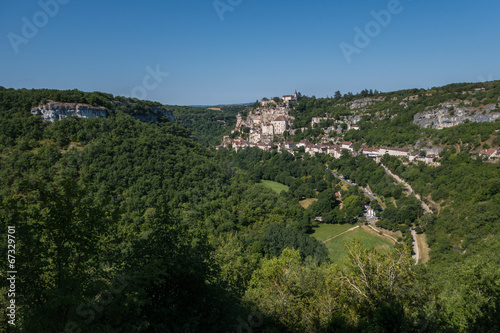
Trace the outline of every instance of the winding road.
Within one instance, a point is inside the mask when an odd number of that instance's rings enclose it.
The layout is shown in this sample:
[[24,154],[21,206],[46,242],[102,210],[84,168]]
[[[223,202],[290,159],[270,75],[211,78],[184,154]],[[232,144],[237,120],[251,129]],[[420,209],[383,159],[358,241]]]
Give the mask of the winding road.
[[[422,201],[421,196],[415,192],[411,186],[405,181],[398,176],[391,172],[384,164],[380,163],[385,170],[387,174],[391,176],[395,179],[397,184],[403,184],[408,192],[410,194],[414,194],[417,199],[421,202],[421,205],[425,213],[429,213],[433,214],[433,212],[426,203]],[[410,228],[413,240],[413,251],[415,254],[411,256],[415,259],[415,265],[418,263],[420,256],[418,243],[416,235],[416,231],[415,228]]]
[[391,172],[384,164],[380,163],[381,166],[385,169],[386,173],[395,179],[397,184],[403,184],[409,194],[414,194],[414,195],[421,203],[421,205],[425,213],[433,213],[433,212],[428,206],[425,202],[423,202],[420,195],[415,192],[411,186],[405,181],[398,176]]
[[[330,171],[332,174],[333,175],[337,178],[351,186],[356,186],[361,190],[372,200],[378,200],[378,199],[373,193],[362,187],[354,183],[349,180],[344,178],[343,176],[338,174],[333,171]],[[328,167],[326,167],[325,171],[329,171]]]

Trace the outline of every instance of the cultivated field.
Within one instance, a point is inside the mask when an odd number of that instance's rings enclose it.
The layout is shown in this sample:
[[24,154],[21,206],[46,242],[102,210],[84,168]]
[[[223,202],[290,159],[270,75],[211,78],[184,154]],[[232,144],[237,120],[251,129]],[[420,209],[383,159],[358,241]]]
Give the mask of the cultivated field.
[[313,228],[314,233],[311,235],[320,241],[324,241],[330,238],[340,234],[348,230],[349,229],[354,227],[354,225],[348,224],[321,224],[317,227]]

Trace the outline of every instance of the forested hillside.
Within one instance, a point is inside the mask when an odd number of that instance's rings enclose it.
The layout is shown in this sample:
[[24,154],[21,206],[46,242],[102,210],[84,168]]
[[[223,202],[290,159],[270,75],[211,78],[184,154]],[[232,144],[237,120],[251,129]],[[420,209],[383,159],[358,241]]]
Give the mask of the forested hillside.
[[238,104],[233,106],[225,106],[210,108],[177,106],[168,107],[173,110],[176,121],[178,123],[190,130],[199,142],[201,144],[207,146],[214,146],[218,144],[224,135],[229,135],[230,132],[234,127],[236,123],[236,115],[246,107]]
[[[500,147],[500,122],[471,123],[466,120],[456,126],[440,129],[422,128],[413,123],[416,114],[438,109],[447,109],[450,117],[462,110],[476,109],[477,115],[484,115],[486,106],[491,107],[495,113],[500,111],[500,81],[490,81],[492,82],[455,84],[427,89],[413,89],[390,92],[382,92],[365,90],[358,94],[348,93],[343,95],[338,91],[330,98],[321,98],[301,96],[292,113],[295,118],[293,125],[295,129],[303,127],[303,131],[298,131],[291,138],[296,142],[306,138],[316,143],[321,138],[341,139],[360,144],[366,144],[371,147],[389,146],[398,147],[440,147],[448,145],[460,145],[466,151],[482,148]],[[337,132],[325,132],[328,127],[335,127],[339,120],[342,123]],[[311,120],[315,117],[322,117],[322,121],[312,125]],[[349,124],[357,124],[360,130],[348,129]]]
[[[413,196],[406,196],[377,163],[365,157],[344,155],[336,160],[328,156],[314,156],[247,149],[238,153],[224,149],[214,152],[205,147],[227,130],[218,117],[227,117],[236,110],[223,110],[214,119],[206,110],[197,116],[197,109],[189,109],[179,124],[165,120],[147,124],[132,118],[135,108],[159,106],[152,102],[122,100],[123,104],[112,104],[118,98],[107,94],[72,91],[0,89],[0,195],[1,247],[7,249],[7,227],[15,226],[16,252],[16,327],[9,326],[11,332],[406,332],[485,332],[498,330],[500,275],[497,240],[500,202],[500,175],[498,167],[450,150],[444,153],[442,167],[406,166],[389,159],[384,162],[437,204],[437,215],[423,215]],[[320,216],[324,222],[353,225],[359,223],[365,203],[376,205],[355,186],[346,187],[327,170],[327,166],[363,186],[370,186],[392,213],[382,217],[387,228],[402,229],[405,238],[386,254],[364,248],[357,242],[346,244],[348,259],[339,264],[330,262],[325,244],[310,236]],[[104,106],[112,110],[107,118],[67,119],[48,124],[30,114],[30,108],[47,99]],[[414,265],[408,245],[410,225],[422,228],[430,238],[432,258],[428,265]],[[7,309],[9,285],[0,284],[0,304]],[[4,331],[10,318],[4,310],[0,315],[0,328]],[[267,181],[279,182],[284,190],[277,191],[265,185]],[[298,203],[303,199],[316,199],[307,209]],[[190,118],[197,119],[189,130],[184,127]],[[191,135],[195,133],[207,133],[196,142]],[[2,272],[6,272],[7,262],[4,255]],[[172,109],[178,118],[180,109]]]
[[[163,107],[172,110],[177,123],[188,129],[196,140],[204,146],[214,146],[233,129],[236,122],[236,114],[246,107],[238,105],[214,108],[179,106],[164,106],[157,102],[134,99],[98,92],[86,93],[75,89],[66,91],[43,89],[32,90],[22,89],[18,90],[5,88],[0,86],[0,107],[4,110],[14,111],[7,117],[15,117],[21,110],[26,112],[32,108],[45,103],[49,100],[65,103],[83,103],[93,106],[101,106],[106,108],[111,116],[122,113],[134,116],[145,112],[154,114],[154,108]],[[10,133],[14,128],[10,127],[0,133],[0,145],[3,140],[15,140],[16,133]],[[3,115],[5,122],[7,115]]]

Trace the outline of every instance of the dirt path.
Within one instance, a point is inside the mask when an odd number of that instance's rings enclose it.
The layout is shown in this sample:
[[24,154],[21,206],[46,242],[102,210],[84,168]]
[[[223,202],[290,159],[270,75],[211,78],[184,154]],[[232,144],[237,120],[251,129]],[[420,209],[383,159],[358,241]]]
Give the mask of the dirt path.
[[[397,239],[389,235],[382,232],[382,236],[383,236],[387,237],[391,239],[396,243],[397,243]],[[381,231],[379,230],[378,230],[372,226],[370,225],[367,226],[374,231],[380,236],[379,232]]]
[[358,226],[360,225],[356,226],[345,231],[330,238],[322,242],[325,243],[329,241],[346,233],[354,230],[360,227]]

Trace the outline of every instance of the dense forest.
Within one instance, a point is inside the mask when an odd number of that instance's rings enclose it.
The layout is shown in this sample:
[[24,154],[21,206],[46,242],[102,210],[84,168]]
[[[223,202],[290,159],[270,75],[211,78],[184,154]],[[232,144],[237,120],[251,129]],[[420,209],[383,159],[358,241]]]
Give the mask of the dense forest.
[[214,146],[220,143],[221,139],[224,135],[229,135],[236,123],[236,115],[247,107],[240,105],[228,105],[218,107],[208,108],[196,107],[174,106],[169,107],[173,112],[177,123],[190,130],[200,144],[207,146]]
[[[171,107],[181,124],[162,119],[152,124],[133,119],[134,111],[159,106],[158,103],[124,99],[105,94],[47,90],[16,90],[0,88],[0,195],[1,247],[7,249],[7,227],[16,226],[16,326],[8,325],[7,311],[0,312],[0,331],[21,332],[420,332],[494,332],[499,330],[500,267],[498,234],[500,210],[500,164],[483,163],[453,149],[442,151],[442,167],[408,166],[389,158],[382,162],[413,185],[418,193],[436,203],[435,213],[424,215],[415,198],[404,193],[377,163],[365,157],[345,154],[339,159],[247,149],[237,153],[227,150],[212,151],[206,148],[228,129],[219,124],[237,110],[223,108],[212,120],[211,111]],[[348,259],[340,264],[330,262],[325,244],[310,236],[319,215],[325,223],[354,225],[362,220],[364,204],[385,206],[380,224],[387,229],[403,231],[404,239],[389,253],[380,253],[355,242],[346,244]],[[110,110],[108,118],[71,118],[48,124],[30,114],[30,108],[48,99],[104,106]],[[411,257],[409,227],[417,227],[429,237],[432,259],[425,265],[415,265]],[[369,186],[381,201],[372,203],[357,187],[346,187],[325,168],[329,167],[362,186]],[[9,304],[8,284],[0,284],[0,302],[5,310]],[[279,193],[263,185],[265,181],[277,182],[289,188]],[[299,200],[316,199],[308,208],[301,207]],[[2,273],[6,272],[7,260],[4,254]]]

